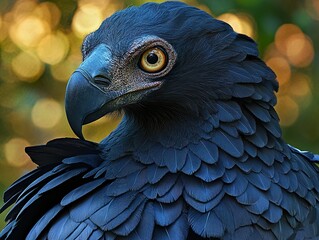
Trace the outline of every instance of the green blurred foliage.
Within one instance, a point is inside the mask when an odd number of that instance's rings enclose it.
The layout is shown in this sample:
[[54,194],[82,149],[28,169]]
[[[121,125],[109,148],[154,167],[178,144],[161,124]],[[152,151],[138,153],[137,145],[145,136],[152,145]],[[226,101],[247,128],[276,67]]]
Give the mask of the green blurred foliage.
[[[0,195],[16,179],[24,173],[35,167],[22,151],[25,145],[43,144],[53,138],[59,137],[74,136],[69,127],[63,109],[63,104],[65,88],[68,77],[81,61],[80,48],[83,37],[91,28],[97,27],[104,17],[108,16],[116,10],[127,6],[143,4],[145,0],[132,0],[128,1],[110,0],[95,1],[91,0],[65,1],[55,0],[47,1],[25,0],[0,0],[0,7],[0,129]],[[319,152],[319,129],[317,121],[319,114],[319,85],[317,80],[319,75],[318,56],[314,54],[318,51],[319,43],[318,21],[319,17],[319,0],[291,1],[264,0],[260,1],[248,0],[184,0],[189,4],[196,6],[222,19],[227,18],[235,24],[243,24],[247,19],[249,27],[242,25],[243,32],[252,30],[252,36],[258,43],[262,58],[276,63],[278,59],[288,64],[290,74],[282,85],[278,97],[282,106],[277,109],[283,121],[284,138],[291,144],[299,148]],[[275,34],[282,25],[288,23],[293,24],[301,29],[301,39],[312,46],[307,50],[315,57],[296,64],[278,48],[274,49]],[[90,126],[85,128],[85,135],[90,140],[98,141],[107,135],[117,124],[120,119],[108,117]],[[0,218],[0,229],[4,226],[3,213]],[[279,67],[278,72],[280,76],[287,71]],[[289,50],[288,54],[297,54],[293,48]],[[58,46],[52,50],[49,46]],[[222,15],[226,13],[233,15]]]

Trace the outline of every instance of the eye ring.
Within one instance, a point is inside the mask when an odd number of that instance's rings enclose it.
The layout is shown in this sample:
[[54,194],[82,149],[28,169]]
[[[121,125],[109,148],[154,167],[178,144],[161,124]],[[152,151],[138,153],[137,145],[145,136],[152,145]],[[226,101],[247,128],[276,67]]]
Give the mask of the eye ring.
[[167,54],[165,50],[161,47],[157,46],[149,49],[144,52],[141,57],[139,64],[140,68],[144,71],[150,73],[156,73],[162,71],[167,66],[168,60]]

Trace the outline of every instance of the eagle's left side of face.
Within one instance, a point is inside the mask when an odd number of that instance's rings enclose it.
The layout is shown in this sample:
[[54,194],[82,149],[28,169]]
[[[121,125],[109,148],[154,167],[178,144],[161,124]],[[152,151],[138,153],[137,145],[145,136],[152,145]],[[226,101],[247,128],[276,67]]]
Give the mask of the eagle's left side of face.
[[[79,137],[83,138],[81,130],[82,125],[94,121],[108,113],[136,104],[140,103],[153,92],[160,89],[165,82],[165,78],[170,72],[176,63],[177,59],[177,54],[172,45],[162,38],[155,35],[146,34],[138,35],[129,41],[129,40],[113,42],[106,37],[99,41],[100,36],[108,31],[101,34],[97,31],[86,38],[82,48],[84,57],[82,63],[72,75],[68,83],[66,94],[66,109],[69,122],[73,130]],[[88,51],[86,46],[95,42],[93,47]]]
[[120,11],[104,21],[98,30],[88,35],[84,41],[82,49],[83,55],[83,62],[70,78],[66,93],[66,111],[69,122],[76,135],[82,138],[82,125],[94,121],[108,113],[122,109],[130,111],[136,107],[147,109],[148,113],[155,112],[158,108],[162,111],[171,110],[193,115],[203,103],[220,98],[224,99],[232,98],[234,92],[231,88],[234,84],[231,68],[239,68],[244,67],[237,62],[242,61],[248,54],[257,55],[256,46],[253,40],[242,38],[246,49],[242,49],[235,44],[238,36],[226,23],[216,20],[203,11],[179,2],[166,2],[162,4],[150,3]]

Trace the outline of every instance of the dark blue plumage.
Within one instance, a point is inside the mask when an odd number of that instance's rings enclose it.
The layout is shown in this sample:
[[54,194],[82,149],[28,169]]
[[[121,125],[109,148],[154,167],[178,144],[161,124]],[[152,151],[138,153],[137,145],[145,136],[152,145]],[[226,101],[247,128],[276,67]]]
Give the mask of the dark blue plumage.
[[278,117],[274,109],[278,87],[275,74],[259,58],[255,42],[246,36],[234,32],[228,24],[217,20],[202,11],[179,2],[167,2],[160,4],[150,3],[118,12],[104,21],[99,29],[85,38],[82,49],[84,62],[71,77],[67,88],[66,99],[66,111],[71,127],[79,137],[83,138],[81,127],[111,112],[122,111],[125,115],[116,130],[98,144],[79,139],[56,139],[43,146],[30,147],[25,150],[39,167],[16,181],[5,193],[3,210],[13,205],[6,219],[8,223],[0,235],[0,239],[70,239],[132,239],[136,240],[159,239],[241,239],[319,239],[319,192],[318,155],[301,151],[285,143],[281,136]]

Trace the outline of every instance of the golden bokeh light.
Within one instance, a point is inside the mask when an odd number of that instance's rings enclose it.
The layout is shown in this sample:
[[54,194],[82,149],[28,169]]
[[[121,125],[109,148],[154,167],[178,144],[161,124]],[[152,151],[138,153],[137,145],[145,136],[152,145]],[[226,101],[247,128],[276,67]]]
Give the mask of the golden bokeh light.
[[242,26],[240,20],[235,14],[230,13],[226,13],[224,14],[223,14],[217,17],[219,20],[227,22],[235,31],[240,33],[241,31],[242,33]]
[[69,60],[67,60],[55,65],[51,66],[50,68],[51,74],[55,80],[61,81],[63,82],[67,82],[70,77],[75,70],[77,68],[78,64],[71,64],[73,63]]
[[42,38],[50,32],[50,28],[49,25],[38,17],[31,15],[23,18],[14,24],[13,23],[10,27],[9,33],[11,38],[14,43],[23,48],[24,47],[36,47]]
[[37,5],[37,1],[35,0],[20,0],[15,2],[11,11],[6,13],[6,17],[8,21],[12,21],[12,23],[15,23],[19,21],[29,15],[33,12]]
[[296,121],[299,115],[299,106],[295,101],[295,100],[288,96],[279,96],[278,98],[278,102],[275,108],[279,115],[280,120],[280,124],[285,127],[290,126]]
[[67,37],[61,32],[57,32],[56,34],[52,34],[48,35],[42,39],[37,48],[37,53],[40,59],[44,62],[53,65],[60,63],[66,56],[68,52],[69,48],[69,42]]
[[288,62],[285,58],[281,57],[272,57],[267,60],[266,63],[275,73],[277,76],[277,80],[278,80],[280,85],[282,85],[288,82],[291,76],[291,70],[290,66]]
[[43,2],[43,3],[38,4],[34,11],[34,13],[37,17],[38,16],[45,21],[53,28],[57,27],[60,21],[61,17],[61,11],[54,2]]
[[98,28],[103,20],[103,17],[101,9],[97,6],[93,4],[84,4],[77,10],[73,18],[72,24],[72,28],[76,35],[81,38]]
[[247,35],[252,38],[255,38],[256,36],[255,31],[255,24],[253,19],[250,15],[241,13],[237,15],[239,18],[241,22],[242,28],[242,33]]
[[113,0],[111,3],[106,6],[103,12],[103,20],[108,17],[110,16],[117,11],[121,9],[123,9],[124,5],[123,4],[124,2],[119,1],[115,1]]
[[30,144],[27,140],[20,138],[13,138],[7,142],[4,146],[4,153],[6,160],[11,166],[18,167],[22,167],[24,166],[30,161],[28,156],[26,154],[24,148],[30,145]]
[[38,100],[32,109],[31,116],[32,122],[33,122],[35,126],[40,127],[38,128],[49,129],[55,127],[61,119],[63,114],[62,108],[60,104],[55,100],[54,99],[44,98],[45,99]]
[[299,27],[293,24],[282,24],[277,31],[275,37],[275,44],[277,48],[283,55],[287,57],[288,61],[295,67],[305,67],[312,63],[314,56],[314,50],[312,42],[309,37],[304,34]]
[[112,0],[93,0],[95,1],[89,0],[79,0],[78,2],[78,6],[81,10],[81,8],[85,8],[89,5],[93,5],[101,9],[102,10],[109,5]]
[[298,67],[305,67],[312,63],[314,56],[314,50],[312,42],[308,37],[301,33],[297,34],[295,34],[289,37],[289,41],[287,43],[287,51],[286,55],[289,61],[293,66]]
[[18,76],[20,80],[29,82],[33,82],[37,80],[40,77],[44,70],[44,66],[43,64],[36,55],[30,52],[20,52],[12,61],[11,66],[14,73]]
[[116,11],[124,7],[124,1],[112,0],[98,0],[94,1],[88,0],[78,0],[78,8],[73,18],[72,25],[72,29],[76,35],[80,38],[82,38],[89,33],[95,30],[99,27],[103,20],[111,15]]
[[104,117],[103,117],[89,124],[83,126],[83,133],[85,137],[92,140],[92,141],[99,142],[103,139],[104,139],[106,135],[110,134],[116,127],[120,122],[122,116],[118,115],[109,115]]
[[308,36],[303,33],[299,27],[293,24],[284,24],[279,27],[275,35],[275,42],[269,45],[265,54],[265,60],[267,65],[275,71],[281,88],[278,94],[278,103],[276,107],[281,120],[280,124],[283,126],[291,126],[297,119],[301,108],[308,106],[311,96],[310,80],[308,76],[299,72],[294,69],[292,71],[292,67],[305,67],[312,63],[314,56],[314,51],[312,43]]
[[309,76],[305,74],[301,73],[295,73],[292,78],[291,84],[289,87],[289,92],[293,95],[299,98],[301,98],[308,97],[311,93],[311,85],[310,87],[311,80]]
[[249,36],[253,38],[255,34],[254,33],[254,24],[252,18],[246,14],[238,14],[226,13],[217,17],[217,19],[227,22],[236,32],[244,34]]
[[293,24],[284,24],[280,26],[276,32],[275,37],[275,44],[277,48],[282,54],[286,54],[287,50],[287,46],[288,38],[293,35],[302,33],[302,32],[299,27]]

